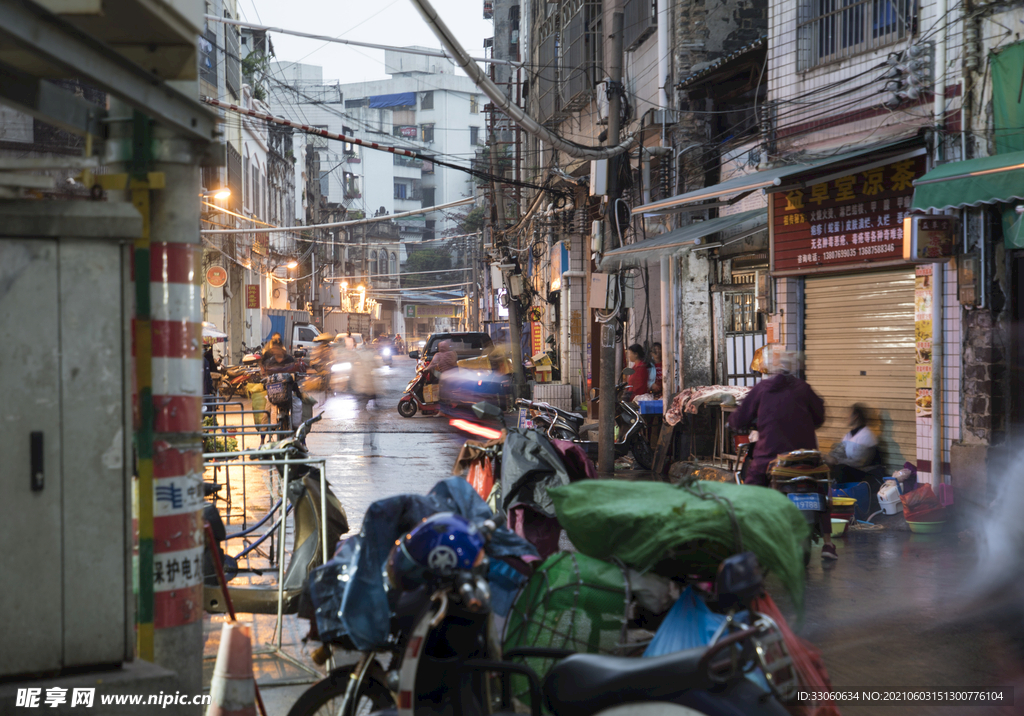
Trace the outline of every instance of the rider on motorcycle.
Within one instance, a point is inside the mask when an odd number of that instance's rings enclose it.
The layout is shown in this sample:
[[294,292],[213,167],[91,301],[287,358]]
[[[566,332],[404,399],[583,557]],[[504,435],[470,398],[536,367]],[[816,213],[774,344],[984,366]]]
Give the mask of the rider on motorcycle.
[[[778,351],[771,354],[767,368],[772,377],[761,381],[751,389],[738,408],[728,419],[732,430],[745,431],[756,425],[758,440],[754,443],[753,454],[744,483],[769,487],[768,467],[772,460],[778,455],[798,450],[817,450],[816,431],[825,421],[824,402],[806,382],[797,376],[800,364],[798,354]],[[823,530],[823,559],[837,559],[837,554],[829,531]]]

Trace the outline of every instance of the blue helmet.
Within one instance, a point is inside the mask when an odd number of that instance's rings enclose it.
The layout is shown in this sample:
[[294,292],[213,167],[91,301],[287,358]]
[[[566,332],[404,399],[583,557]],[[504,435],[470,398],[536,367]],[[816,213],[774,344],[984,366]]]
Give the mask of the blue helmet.
[[389,559],[387,567],[388,578],[393,587],[411,588],[432,578],[447,576],[457,571],[472,570],[484,561],[485,538],[476,527],[464,518],[454,513],[447,512],[432,515],[396,542]]

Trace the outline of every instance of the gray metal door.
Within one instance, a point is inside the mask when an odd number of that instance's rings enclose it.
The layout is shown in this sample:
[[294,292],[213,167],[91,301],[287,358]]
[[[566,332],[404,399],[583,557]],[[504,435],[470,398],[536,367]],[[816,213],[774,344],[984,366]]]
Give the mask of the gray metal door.
[[[0,332],[5,347],[0,352],[0,427],[4,435],[4,456],[0,466],[0,536],[3,553],[0,569],[0,611],[5,625],[0,630],[0,675],[59,669],[62,665],[63,605],[62,576],[62,456],[60,450],[60,389],[58,283],[58,248],[56,240],[0,240]],[[3,573],[32,576],[21,584],[5,578]],[[33,460],[33,432],[42,447]],[[33,461],[39,474],[32,474]]]

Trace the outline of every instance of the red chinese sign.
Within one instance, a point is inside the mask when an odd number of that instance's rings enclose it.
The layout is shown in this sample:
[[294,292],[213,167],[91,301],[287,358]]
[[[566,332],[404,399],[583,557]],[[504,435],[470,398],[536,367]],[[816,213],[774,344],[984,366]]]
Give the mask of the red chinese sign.
[[860,171],[829,181],[773,195],[773,272],[794,274],[846,269],[877,262],[903,259],[903,220],[910,212],[913,190],[912,181],[925,173],[925,157],[921,156],[879,167]]
[[247,284],[245,287],[246,309],[260,309],[260,286],[257,284]]

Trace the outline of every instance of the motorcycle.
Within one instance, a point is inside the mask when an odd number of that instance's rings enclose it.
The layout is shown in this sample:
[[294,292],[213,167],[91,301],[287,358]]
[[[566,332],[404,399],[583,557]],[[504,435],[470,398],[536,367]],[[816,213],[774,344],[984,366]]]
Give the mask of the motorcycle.
[[[328,552],[349,528],[344,508],[328,486],[324,501],[320,493],[320,469],[312,465],[296,464],[288,466],[287,511],[293,513],[293,550],[283,578],[282,599],[284,614],[297,613],[299,599],[310,571],[323,563],[322,535],[326,519]],[[220,556],[228,583],[237,575],[237,562],[254,550],[266,539],[279,531],[281,517],[257,539],[238,555],[231,556],[224,554],[223,545],[227,540],[255,534],[282,506],[282,499],[262,519],[247,530],[228,535],[216,507],[208,502],[204,508],[204,518],[211,524],[217,543],[207,546],[207,552],[214,548]],[[263,587],[235,587],[229,584],[228,589],[235,611],[244,613],[277,614],[279,589],[276,584]],[[261,447],[261,456],[254,458],[298,460],[310,457],[305,440],[311,428],[323,416],[316,416],[300,425],[294,434],[282,440]],[[225,613],[227,609],[223,592],[213,569],[211,555],[207,553],[205,557],[203,598],[204,608],[208,613]],[[285,465],[275,464],[283,480]],[[326,513],[322,511],[322,502],[326,502]]]
[[[388,671],[367,651],[354,667],[342,667],[305,693],[289,712],[289,716],[309,716],[330,705],[330,713],[353,714],[360,701],[369,700],[381,715],[411,716],[424,713],[513,714],[512,674],[527,677],[531,715],[540,716],[543,703],[554,716],[620,716],[627,713],[654,716],[782,715],[788,713],[783,704],[797,696],[797,676],[777,623],[751,610],[751,601],[764,592],[760,569],[752,552],[742,553],[726,559],[717,579],[718,604],[730,604],[728,621],[710,645],[656,657],[634,658],[579,653],[547,647],[518,647],[502,654],[495,638],[485,543],[496,530],[493,520],[474,524],[453,513],[438,513],[401,537],[393,549],[385,570],[392,591],[401,593],[391,620]],[[543,679],[521,660],[529,656],[558,660]],[[746,677],[758,669],[767,688]],[[387,707],[388,692],[397,696],[395,706]]]
[[[584,449],[592,460],[596,462],[598,458],[598,443],[595,433],[597,429],[597,424],[586,425],[584,416],[552,406],[548,403],[519,399],[516,403],[516,407],[529,409],[536,412],[533,421],[536,428],[543,431],[549,439],[567,440],[575,443]],[[645,423],[636,405],[619,398],[616,409],[617,436],[615,442],[615,457],[619,458],[631,453],[640,469],[650,470],[654,462],[654,453],[644,429]],[[621,396],[627,385],[623,383],[616,386],[616,395]]]
[[431,371],[424,366],[418,368],[416,375],[411,379],[398,403],[398,412],[402,417],[409,418],[415,416],[417,410],[428,416],[438,415],[440,411],[439,398],[439,383],[430,383]]
[[[770,486],[788,497],[799,509],[806,521],[813,528],[811,537],[815,543],[825,534],[831,534],[831,519],[832,503],[830,469],[825,462],[821,452],[814,450],[799,450],[777,456],[769,466]],[[810,553],[810,544],[806,544],[804,551],[805,566],[809,563]]]

